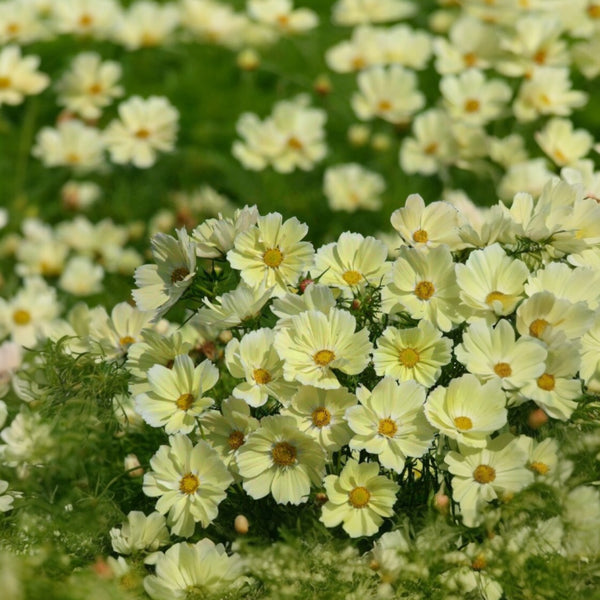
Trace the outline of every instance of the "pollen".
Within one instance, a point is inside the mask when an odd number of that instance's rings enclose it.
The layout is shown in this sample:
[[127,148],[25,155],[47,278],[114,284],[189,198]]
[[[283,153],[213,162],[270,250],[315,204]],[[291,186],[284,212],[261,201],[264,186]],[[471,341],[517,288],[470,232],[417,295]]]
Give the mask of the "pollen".
[[392,103],[388,100],[381,100],[378,104],[378,110],[382,112],[386,112],[392,109]]
[[331,420],[331,413],[324,407],[319,407],[313,411],[312,416],[312,421],[315,426],[320,428],[325,427],[330,424]]
[[81,158],[79,154],[74,152],[70,153],[68,153],[65,158],[67,163],[72,164],[77,164],[81,162]]
[[433,142],[429,144],[424,148],[424,153],[427,155],[432,155],[436,153],[439,147],[438,143],[437,142]]
[[467,53],[463,55],[463,61],[466,67],[474,67],[477,62],[477,55],[473,52],[467,52]]
[[303,148],[303,144],[297,137],[293,136],[288,139],[288,140],[287,144],[289,148],[296,150],[302,150]]
[[194,396],[189,393],[182,394],[177,400],[176,403],[178,409],[186,411],[190,409],[193,404],[194,400]]
[[357,271],[353,270],[349,270],[343,273],[342,277],[347,284],[352,286],[357,284],[361,281],[362,277],[361,273]]
[[131,336],[127,335],[120,338],[119,342],[122,347],[125,347],[135,343],[135,339]]
[[472,429],[473,425],[472,421],[469,417],[463,416],[459,416],[454,418],[454,423],[457,429],[463,431],[467,431]]
[[591,4],[587,9],[587,12],[590,17],[591,18],[596,19],[600,19],[600,5],[595,4]]
[[135,132],[135,136],[139,139],[145,139],[149,138],[150,134],[149,130],[145,128],[141,128]]
[[280,27],[285,28],[289,25],[290,20],[288,15],[282,14],[283,15],[279,15],[275,18]]
[[355,508],[361,509],[368,505],[371,495],[368,489],[362,486],[358,486],[350,491],[348,495],[350,504]]
[[529,325],[529,333],[532,337],[541,338],[543,335],[545,330],[550,323],[544,319],[536,319]]
[[367,65],[366,61],[362,56],[358,56],[354,58],[353,58],[351,62],[352,68],[355,70],[359,70],[364,69]]
[[435,291],[435,288],[432,282],[426,281],[421,281],[415,286],[414,292],[417,297],[422,300],[429,300],[433,295]]
[[511,376],[512,372],[512,368],[508,363],[504,362],[500,362],[495,365],[493,369],[496,374],[497,375],[502,378]]
[[554,390],[555,386],[555,379],[553,375],[547,373],[543,373],[537,380],[537,384],[539,388],[546,391],[550,391]]
[[316,364],[320,366],[327,366],[335,359],[335,355],[333,351],[324,349],[315,353],[313,359]]
[[550,470],[548,465],[544,463],[535,461],[537,462],[533,462],[529,465],[529,469],[541,475],[546,475],[549,471]]
[[88,27],[92,25],[93,21],[93,17],[90,15],[86,13],[85,13],[80,16],[78,22],[81,27]]
[[91,95],[96,95],[102,92],[102,86],[98,83],[94,83],[88,87],[88,93]]
[[396,433],[398,429],[397,425],[396,425],[395,421],[390,418],[384,418],[379,421],[378,429],[378,433],[387,437],[393,437]]
[[233,430],[230,434],[227,441],[228,445],[231,450],[236,450],[243,445],[245,441],[245,437],[243,432],[238,430]]
[[263,255],[263,261],[266,266],[270,268],[276,268],[280,266],[283,261],[283,255],[281,251],[277,248],[271,248],[267,249]]
[[190,274],[188,269],[185,267],[179,267],[174,269],[171,275],[171,283],[176,283],[183,280]]
[[13,312],[13,320],[15,324],[23,326],[29,324],[31,320],[31,314],[27,310],[19,309]]
[[507,295],[500,291],[494,290],[487,295],[485,301],[487,305],[492,306],[493,302],[500,301],[504,307],[507,300]]
[[11,78],[6,76],[0,76],[0,89],[6,89],[10,87],[12,83]]
[[195,493],[199,486],[199,480],[197,476],[191,473],[185,474],[180,481],[179,490],[185,494],[190,495]]
[[296,448],[287,442],[279,442],[274,445],[271,452],[273,460],[278,466],[289,466],[295,464],[297,453]]
[[428,232],[422,229],[418,229],[420,230],[415,231],[412,236],[413,240],[414,241],[418,243],[427,243],[429,238],[428,237]]
[[480,571],[486,568],[487,566],[487,561],[483,555],[479,554],[473,561],[471,565],[471,568],[476,571]]
[[399,356],[399,361],[403,366],[408,368],[412,368],[418,363],[420,359],[420,355],[415,349],[411,348],[405,348],[400,351]]
[[546,63],[547,57],[547,51],[544,49],[540,49],[534,54],[533,59],[535,63],[539,65],[543,65]]
[[477,482],[481,484],[485,484],[493,482],[496,478],[496,474],[495,469],[488,465],[480,465],[473,471],[473,477]]
[[6,32],[10,35],[15,35],[20,32],[21,28],[21,26],[17,23],[12,22],[14,23],[9,23],[6,27]]
[[270,374],[267,370],[260,368],[254,370],[252,376],[256,383],[260,385],[266,384],[270,382],[272,378]]
[[481,103],[476,99],[469,99],[465,102],[464,106],[464,110],[468,113],[474,113],[479,111],[481,107]]

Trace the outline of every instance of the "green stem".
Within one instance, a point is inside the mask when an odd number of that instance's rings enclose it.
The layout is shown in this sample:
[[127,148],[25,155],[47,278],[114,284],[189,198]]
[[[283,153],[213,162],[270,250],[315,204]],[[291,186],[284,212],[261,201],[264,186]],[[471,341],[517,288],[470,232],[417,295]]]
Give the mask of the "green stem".
[[23,208],[24,198],[24,190],[28,163],[38,109],[38,105],[37,98],[31,98],[25,112],[19,143],[15,168],[14,189],[14,203],[16,209]]

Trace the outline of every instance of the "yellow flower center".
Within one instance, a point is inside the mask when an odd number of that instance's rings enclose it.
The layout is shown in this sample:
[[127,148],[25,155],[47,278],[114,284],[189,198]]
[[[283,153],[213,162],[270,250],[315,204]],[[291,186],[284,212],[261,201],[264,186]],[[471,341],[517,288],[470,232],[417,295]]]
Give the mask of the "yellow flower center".
[[507,295],[500,291],[494,290],[487,295],[485,300],[486,304],[491,306],[494,301],[500,301],[504,307],[507,300]]
[[121,337],[119,341],[120,345],[124,347],[132,344],[135,343],[135,339],[131,336],[127,335],[128,336]]
[[547,474],[549,470],[549,466],[545,463],[539,462],[535,461],[537,462],[532,462],[529,466],[530,469],[535,472],[541,475],[545,475]]
[[435,291],[435,288],[432,282],[426,281],[421,281],[415,286],[414,292],[417,297],[422,300],[429,300],[433,295]]
[[334,351],[324,349],[317,352],[313,357],[315,363],[320,366],[326,366],[330,364],[335,358]]
[[27,310],[19,309],[13,312],[13,320],[15,324],[23,326],[29,324],[31,320],[31,314]]
[[6,76],[0,76],[0,89],[6,89],[10,87],[12,82],[11,83],[11,78]]
[[288,147],[294,150],[302,150],[303,148],[303,144],[297,137],[293,136],[289,138],[287,143]]
[[135,136],[139,139],[146,139],[150,136],[150,132],[148,129],[144,128],[140,128],[139,130],[135,132]]
[[99,94],[102,90],[102,86],[98,83],[93,83],[95,84],[90,85],[88,89],[88,93],[91,95],[95,95]]
[[547,94],[544,93],[540,94],[539,99],[540,103],[546,106],[548,106],[552,105],[552,100]]
[[507,363],[503,362],[499,362],[493,367],[494,371],[498,376],[502,378],[511,376],[512,372],[511,366]]
[[592,4],[594,5],[590,5],[587,9],[588,15],[593,19],[600,19],[600,5]]
[[555,387],[555,378],[552,374],[544,373],[537,380],[537,384],[540,389],[547,391],[552,391]]
[[378,432],[379,434],[384,435],[388,437],[393,437],[396,433],[398,428],[394,420],[390,418],[384,418],[379,421]]
[[271,268],[276,268],[280,266],[283,260],[283,255],[281,251],[277,248],[272,248],[267,250],[263,255],[263,260],[264,264]]
[[276,20],[280,26],[284,28],[288,26],[289,24],[289,16],[284,14],[276,16]]
[[369,502],[371,495],[367,488],[359,486],[350,491],[348,495],[350,504],[355,508],[361,509],[365,507]]
[[21,30],[21,26],[17,23],[12,22],[14,23],[10,23],[6,25],[6,30],[9,35],[15,35]]
[[260,368],[254,369],[253,374],[253,378],[256,383],[260,385],[269,383],[272,379],[271,375],[267,370]]
[[428,232],[422,229],[418,229],[420,230],[415,231],[412,236],[414,241],[418,243],[424,243],[428,242]]
[[172,283],[176,283],[185,279],[189,274],[189,270],[185,267],[177,267],[179,268],[174,269],[172,273],[171,274],[171,281]]
[[69,164],[77,164],[81,162],[81,158],[79,154],[74,152],[70,153],[68,153],[65,158],[66,162]]
[[471,568],[476,571],[480,571],[486,568],[487,566],[487,561],[483,555],[479,554],[473,561],[471,565]]
[[147,47],[151,46],[155,46],[158,44],[159,40],[157,36],[149,32],[144,32],[141,37],[141,43],[142,45]]
[[469,99],[465,102],[464,109],[467,113],[473,113],[478,112],[481,106],[480,102],[476,99]]
[[541,65],[545,64],[545,63],[547,59],[547,51],[544,49],[540,49],[534,54],[533,59],[533,60],[536,64]]
[[426,155],[432,155],[436,153],[440,145],[436,142],[431,142],[433,143],[428,144],[423,150]]
[[533,337],[539,338],[543,335],[545,330],[549,324],[545,319],[536,319],[529,325],[529,334]]
[[352,59],[351,64],[352,68],[355,70],[359,70],[364,69],[367,65],[367,63],[365,59],[361,56],[357,56]]
[[93,18],[90,14],[85,13],[80,16],[80,17],[78,22],[81,27],[89,27],[93,22]]
[[463,61],[466,67],[474,67],[477,62],[477,57],[475,53],[473,52],[469,52],[463,55]]
[[496,477],[496,472],[491,466],[487,465],[480,465],[473,471],[473,477],[478,483],[482,484],[486,484],[494,481]]
[[463,416],[459,416],[454,419],[454,423],[457,429],[464,431],[468,431],[468,430],[472,429],[473,425],[472,421],[469,417]]
[[324,407],[319,407],[313,411],[312,416],[312,421],[315,426],[321,428],[327,426],[331,421],[331,415],[329,411]]
[[362,279],[362,275],[358,271],[352,270],[348,270],[341,276],[348,285],[355,285],[359,283]]
[[280,466],[289,466],[295,464],[297,453],[296,448],[287,442],[279,442],[273,446],[271,453],[275,463]]
[[228,445],[231,450],[235,450],[239,448],[244,443],[245,439],[243,432],[238,430],[233,430],[230,434],[228,438]]
[[388,100],[381,100],[378,105],[378,110],[384,112],[389,111],[392,107],[392,103]]
[[400,351],[399,356],[399,360],[402,365],[408,368],[412,368],[418,363],[420,359],[420,355],[415,349],[411,348],[405,348]]
[[194,396],[189,393],[185,393],[178,398],[176,402],[177,408],[185,411],[190,409],[193,404],[194,400]]
[[180,491],[188,495],[194,494],[199,486],[199,480],[197,476],[191,473],[185,474],[180,481],[179,488]]

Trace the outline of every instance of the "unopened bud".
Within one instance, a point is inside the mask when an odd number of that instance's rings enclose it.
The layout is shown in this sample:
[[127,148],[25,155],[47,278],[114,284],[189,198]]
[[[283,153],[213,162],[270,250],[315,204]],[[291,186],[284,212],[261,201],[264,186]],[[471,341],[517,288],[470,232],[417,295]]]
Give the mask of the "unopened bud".
[[244,515],[240,514],[241,515],[237,515],[234,521],[234,528],[236,532],[241,535],[246,535],[249,530],[249,524],[248,520]]
[[144,474],[144,470],[140,463],[138,457],[134,454],[130,454],[125,457],[124,462],[124,467],[130,477],[140,477]]
[[387,151],[391,146],[391,141],[389,136],[385,134],[380,133],[373,136],[371,144],[373,149],[377,151],[382,152]]
[[241,51],[237,56],[237,66],[241,69],[247,71],[252,71],[257,69],[260,64],[260,58],[257,52],[250,48],[248,48]]
[[224,330],[218,336],[220,341],[226,344],[227,343],[232,339],[233,335],[231,331],[229,330]]
[[317,93],[322,96],[325,96],[331,93],[332,89],[331,81],[328,76],[323,74],[318,77],[317,78],[314,83],[314,88]]
[[540,407],[530,413],[528,419],[528,426],[532,429],[536,430],[540,428],[548,422],[548,416]]
[[328,500],[328,498],[326,494],[321,492],[320,493],[316,493],[315,498],[315,502],[317,506],[321,506],[325,504]]
[[371,134],[371,130],[368,126],[360,124],[356,124],[349,128],[347,134],[348,140],[351,145],[355,147],[360,147],[366,145],[368,142]]
[[354,299],[351,304],[352,311],[353,310],[359,310],[361,306],[361,304],[360,300],[356,299]]
[[436,510],[442,514],[447,514],[449,509],[450,504],[450,500],[449,496],[443,493],[439,493],[434,496],[433,504]]
[[298,287],[301,293],[305,292],[307,287],[313,283],[315,281],[309,278],[306,278],[300,282]]

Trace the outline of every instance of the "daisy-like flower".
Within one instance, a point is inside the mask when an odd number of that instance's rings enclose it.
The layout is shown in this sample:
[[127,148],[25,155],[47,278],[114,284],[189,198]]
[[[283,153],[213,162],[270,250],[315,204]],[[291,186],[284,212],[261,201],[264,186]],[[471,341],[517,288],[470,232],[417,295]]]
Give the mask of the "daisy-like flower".
[[32,150],[32,155],[41,160],[46,167],[70,167],[77,171],[88,171],[97,169],[104,164],[104,141],[101,134],[96,128],[88,126],[77,120],[68,120],[58,124],[56,128],[44,127],[37,133],[35,145]]
[[123,88],[117,83],[121,77],[122,71],[120,63],[113,61],[102,61],[99,54],[91,52],[87,52],[77,55],[73,60],[69,69],[62,77],[57,84],[58,95],[58,104],[64,106],[70,111],[78,114],[85,119],[97,119],[102,114],[102,109],[108,106],[114,99],[123,95]]
[[73,256],[65,266],[58,283],[59,288],[75,296],[86,296],[98,293],[102,291],[102,280],[104,276],[104,270],[101,265],[95,264],[91,259],[86,256]]
[[390,377],[385,377],[370,391],[363,386],[359,387],[356,392],[360,405],[350,408],[346,412],[346,419],[354,434],[349,443],[351,449],[364,450],[377,456],[380,464],[399,473],[403,470],[407,457],[420,457],[428,450],[433,440],[433,431],[425,418],[423,407],[426,393],[425,388],[413,381],[397,382]]
[[499,117],[503,111],[512,94],[510,86],[500,79],[487,81],[483,72],[477,69],[470,69],[459,75],[448,75],[443,77],[440,83],[440,90],[447,109],[451,117],[472,125],[483,125]]
[[583,92],[572,90],[569,78],[569,69],[565,67],[540,67],[533,70],[531,77],[523,82],[513,105],[513,111],[519,121],[531,121],[543,115],[569,116],[573,109],[585,105],[589,96]]
[[470,527],[475,526],[480,522],[481,508],[488,502],[519,491],[531,484],[534,478],[533,472],[526,467],[527,455],[520,445],[518,438],[514,438],[506,433],[489,442],[485,449],[462,447],[460,452],[449,451],[444,458],[452,477],[453,499],[459,503],[464,524]]
[[578,348],[574,343],[564,343],[554,346],[549,349],[544,372],[522,387],[519,393],[525,398],[533,401],[551,417],[562,420],[567,421],[577,406],[577,400],[582,394],[581,381],[575,376],[580,366],[580,358]]
[[600,317],[597,316],[592,325],[585,334],[581,337],[581,357],[580,376],[589,388],[596,391],[600,388]]
[[307,235],[308,227],[293,217],[284,222],[281,213],[271,213],[264,216],[259,217],[256,226],[241,233],[235,239],[234,248],[227,253],[227,259],[233,268],[241,271],[241,277],[249,285],[256,288],[262,284],[274,288],[272,294],[280,297],[288,291],[288,287],[295,284],[302,273],[308,271],[312,265],[314,249],[311,243],[300,241]]
[[118,164],[125,164],[130,163],[139,168],[148,168],[156,162],[157,152],[169,152],[173,150],[176,138],[179,114],[175,107],[164,97],[151,96],[147,100],[138,96],[134,96],[119,105],[118,110],[120,119],[112,121],[104,131],[104,139],[112,161]]
[[283,34],[290,34],[303,33],[312,29],[318,25],[318,15],[313,11],[305,8],[301,8],[294,10],[292,0],[249,0],[248,5],[248,12],[251,18],[257,21],[273,28]]
[[33,347],[39,339],[45,338],[45,330],[47,325],[59,315],[59,307],[56,297],[56,290],[48,286],[42,278],[38,277],[26,278],[23,286],[11,300],[0,299],[0,339],[10,335],[12,341],[23,346]]
[[2,104],[17,105],[24,101],[24,96],[38,94],[48,86],[50,79],[46,74],[37,71],[40,61],[39,57],[35,56],[22,57],[20,47],[13,45],[8,45],[0,51],[0,107]]
[[359,71],[374,65],[384,63],[384,58],[381,46],[382,37],[381,30],[375,28],[367,25],[363,25],[355,28],[350,39],[344,40],[328,49],[325,55],[325,59],[329,68],[335,72],[344,73]]
[[0,512],[3,513],[12,510],[13,506],[14,499],[21,496],[21,492],[7,492],[9,485],[9,481],[0,480]]
[[511,314],[524,295],[524,284],[529,274],[528,268],[522,261],[509,257],[499,244],[495,243],[483,249],[472,252],[465,264],[456,264],[456,278],[460,291],[460,297],[469,313],[468,320],[481,317],[485,318],[489,323],[493,323],[498,317]]
[[177,238],[161,233],[155,234],[151,241],[153,258],[156,264],[148,264],[138,267],[135,272],[135,280],[138,288],[132,291],[132,295],[137,305],[141,310],[154,311],[156,320],[176,303],[192,282],[196,269],[196,258],[195,247],[184,228],[177,231]]
[[398,329],[394,327],[388,327],[377,341],[377,347],[373,352],[373,360],[376,373],[380,376],[389,376],[401,381],[413,380],[427,387],[432,386],[439,378],[443,366],[449,363],[451,359],[452,341],[442,336],[442,334],[429,320],[422,319],[416,328]]
[[259,427],[259,421],[251,416],[249,405],[243,400],[231,396],[222,402],[220,412],[215,410],[208,411],[203,417],[202,424],[206,433],[206,437],[217,451],[226,465],[233,474],[237,473],[237,465],[235,460],[239,449],[245,442],[248,436]]
[[594,318],[594,312],[588,308],[584,302],[572,303],[567,300],[557,298],[551,292],[543,291],[534,294],[522,303],[517,310],[516,328],[521,335],[527,335],[537,338],[550,345],[563,335],[569,340],[577,341],[591,328]]
[[377,211],[381,208],[380,194],[385,190],[385,180],[381,175],[368,170],[355,162],[328,168],[325,173],[324,180],[324,194],[328,199],[329,207],[334,211],[344,211],[352,213],[360,209]]
[[151,470],[144,475],[143,490],[146,495],[152,497],[159,497],[156,504],[156,510],[162,514],[167,514],[167,523],[174,534],[189,538],[194,533],[195,523],[200,522],[205,529],[218,515],[218,505],[226,496],[226,490],[232,482],[233,478],[214,449],[206,441],[201,441],[194,445],[186,435],[179,434],[169,437],[169,445],[162,445],[150,460]]
[[558,440],[551,438],[547,438],[539,442],[528,436],[522,435],[518,439],[521,446],[527,453],[528,458],[527,462],[527,466],[534,474],[537,481],[549,482],[556,481],[560,476],[559,460],[558,453],[559,449]]
[[53,4],[56,20],[57,28],[60,32],[69,33],[85,36],[93,36],[101,39],[107,37],[113,29],[120,16],[120,7],[115,0],[64,0]]
[[506,397],[498,380],[491,380],[482,385],[474,375],[466,374],[459,378],[452,380],[447,388],[439,386],[429,394],[425,407],[425,415],[430,424],[442,433],[466,446],[472,447],[483,448],[487,445],[488,436],[503,427],[507,421]]
[[415,319],[427,319],[443,331],[448,331],[460,320],[457,312],[458,292],[452,256],[447,246],[441,245],[431,249],[401,248],[391,271],[390,283],[382,290],[382,309],[389,314],[405,310]]
[[385,517],[391,517],[394,513],[393,509],[400,486],[384,476],[379,475],[379,466],[378,462],[359,463],[351,458],[346,464],[339,476],[329,475],[323,480],[328,501],[322,508],[320,520],[326,527],[333,527],[342,524],[344,530],[351,537],[371,536],[377,532]]
[[147,423],[153,427],[164,427],[167,434],[182,433],[190,433],[196,426],[198,418],[214,403],[213,399],[203,394],[216,385],[219,377],[218,369],[209,361],[205,360],[196,367],[189,355],[179,355],[174,360],[172,368],[159,365],[152,366],[147,374],[148,381],[151,388],[149,392],[138,395],[135,400],[137,412],[142,416]]
[[121,528],[111,528],[110,533],[112,547],[115,552],[122,555],[128,555],[142,551],[153,552],[168,544],[170,540],[165,518],[162,514],[154,512],[147,516],[142,511],[131,511],[127,516],[127,520],[122,524]]
[[592,147],[593,143],[593,136],[586,130],[582,129],[574,130],[572,122],[568,119],[564,119],[554,118],[547,122],[543,130],[536,132],[535,139],[546,155],[550,157],[555,164],[562,167],[570,165],[583,158],[588,154]]
[[118,22],[113,37],[130,51],[143,47],[153,47],[166,44],[180,22],[180,12],[178,7],[170,4],[162,5],[152,1],[144,0],[136,0],[121,17]]
[[356,405],[357,399],[355,395],[342,388],[335,390],[325,390],[303,385],[293,397],[289,406],[281,411],[282,415],[294,417],[299,430],[309,434],[330,454],[348,443],[352,435],[344,416],[346,409]]
[[352,291],[363,289],[368,284],[379,286],[383,283],[389,270],[390,264],[386,262],[388,250],[384,243],[370,236],[366,237],[358,233],[345,232],[340,235],[338,241],[322,246],[315,255],[315,271],[319,276],[319,283],[339,288],[351,295]]
[[497,378],[501,380],[503,388],[507,390],[518,390],[528,382],[535,379],[543,374],[547,355],[547,350],[540,341],[529,337],[522,337],[515,341],[515,332],[511,324],[506,319],[501,319],[494,328],[488,325],[485,320],[479,319],[472,323],[464,333],[462,343],[456,346],[455,351],[457,359],[465,365],[470,373],[474,374],[484,381]]
[[293,293],[288,293],[281,297],[274,300],[271,306],[271,310],[278,318],[276,326],[277,330],[289,326],[292,322],[291,318],[309,310],[321,312],[327,316],[331,308],[336,307],[336,301],[332,290],[326,285],[311,283],[305,289],[304,294],[300,295]]
[[246,334],[241,340],[233,339],[229,342],[225,350],[225,362],[229,371],[233,377],[246,379],[232,390],[233,397],[242,399],[251,406],[255,407],[264,405],[270,396],[278,400],[283,404],[287,404],[297,387],[283,379],[283,363],[273,346],[274,338],[274,333],[272,329],[262,328]]
[[244,32],[248,25],[248,18],[244,15],[236,13],[232,6],[213,0],[182,0],[181,5],[181,22],[184,27],[203,42],[222,45],[232,48],[240,47],[244,40]]
[[156,559],[156,575],[148,575],[144,580],[144,589],[153,600],[183,600],[189,597],[190,592],[194,590],[202,590],[202,594],[224,594],[245,580],[241,577],[244,569],[241,558],[236,553],[229,557],[222,544],[215,545],[209,538],[203,538],[195,544],[182,543],[174,544],[164,553],[159,553]]
[[356,320],[348,311],[332,308],[327,315],[312,309],[290,318],[289,325],[276,333],[274,344],[279,356],[283,359],[284,377],[289,381],[298,381],[303,384],[326,389],[336,389],[341,386],[332,369],[338,369],[344,373],[352,375],[362,372],[369,362],[369,353],[372,349],[366,327],[355,333]]
[[451,128],[451,122],[445,110],[438,109],[430,109],[416,116],[412,128],[412,137],[408,137],[403,140],[399,157],[401,168],[408,174],[419,173],[425,175],[431,175],[438,172],[455,161],[458,150]]
[[393,65],[388,68],[377,66],[361,72],[358,76],[359,91],[352,96],[352,108],[360,120],[369,120],[378,117],[394,124],[408,123],[413,115],[425,105],[425,96],[418,90],[416,73],[399,65]]
[[459,234],[459,228],[461,224],[460,214],[456,208],[447,202],[436,201],[426,206],[422,197],[418,194],[410,194],[406,200],[404,207],[393,211],[390,221],[392,225],[400,235],[405,244],[419,248],[424,246],[435,247],[445,243],[452,250],[457,250],[464,246]]
[[325,471],[325,462],[326,454],[316,440],[308,434],[298,430],[294,418],[278,415],[265,417],[261,421],[261,426],[250,435],[238,452],[237,461],[239,472],[243,479],[243,487],[252,498],[259,499],[271,493],[277,503],[285,504],[289,503],[297,505],[307,501],[311,486],[319,486]]
[[205,306],[199,309],[190,322],[191,324],[223,329],[233,328],[248,319],[255,317],[260,314],[261,310],[271,297],[272,287],[267,287],[263,284],[257,287],[253,287],[241,282],[236,289],[219,296],[212,302],[206,298],[203,299]]
[[332,12],[332,20],[337,25],[350,26],[359,25],[365,23],[381,23],[389,21],[395,21],[412,16],[417,10],[414,4],[406,0],[338,0],[333,7]]

